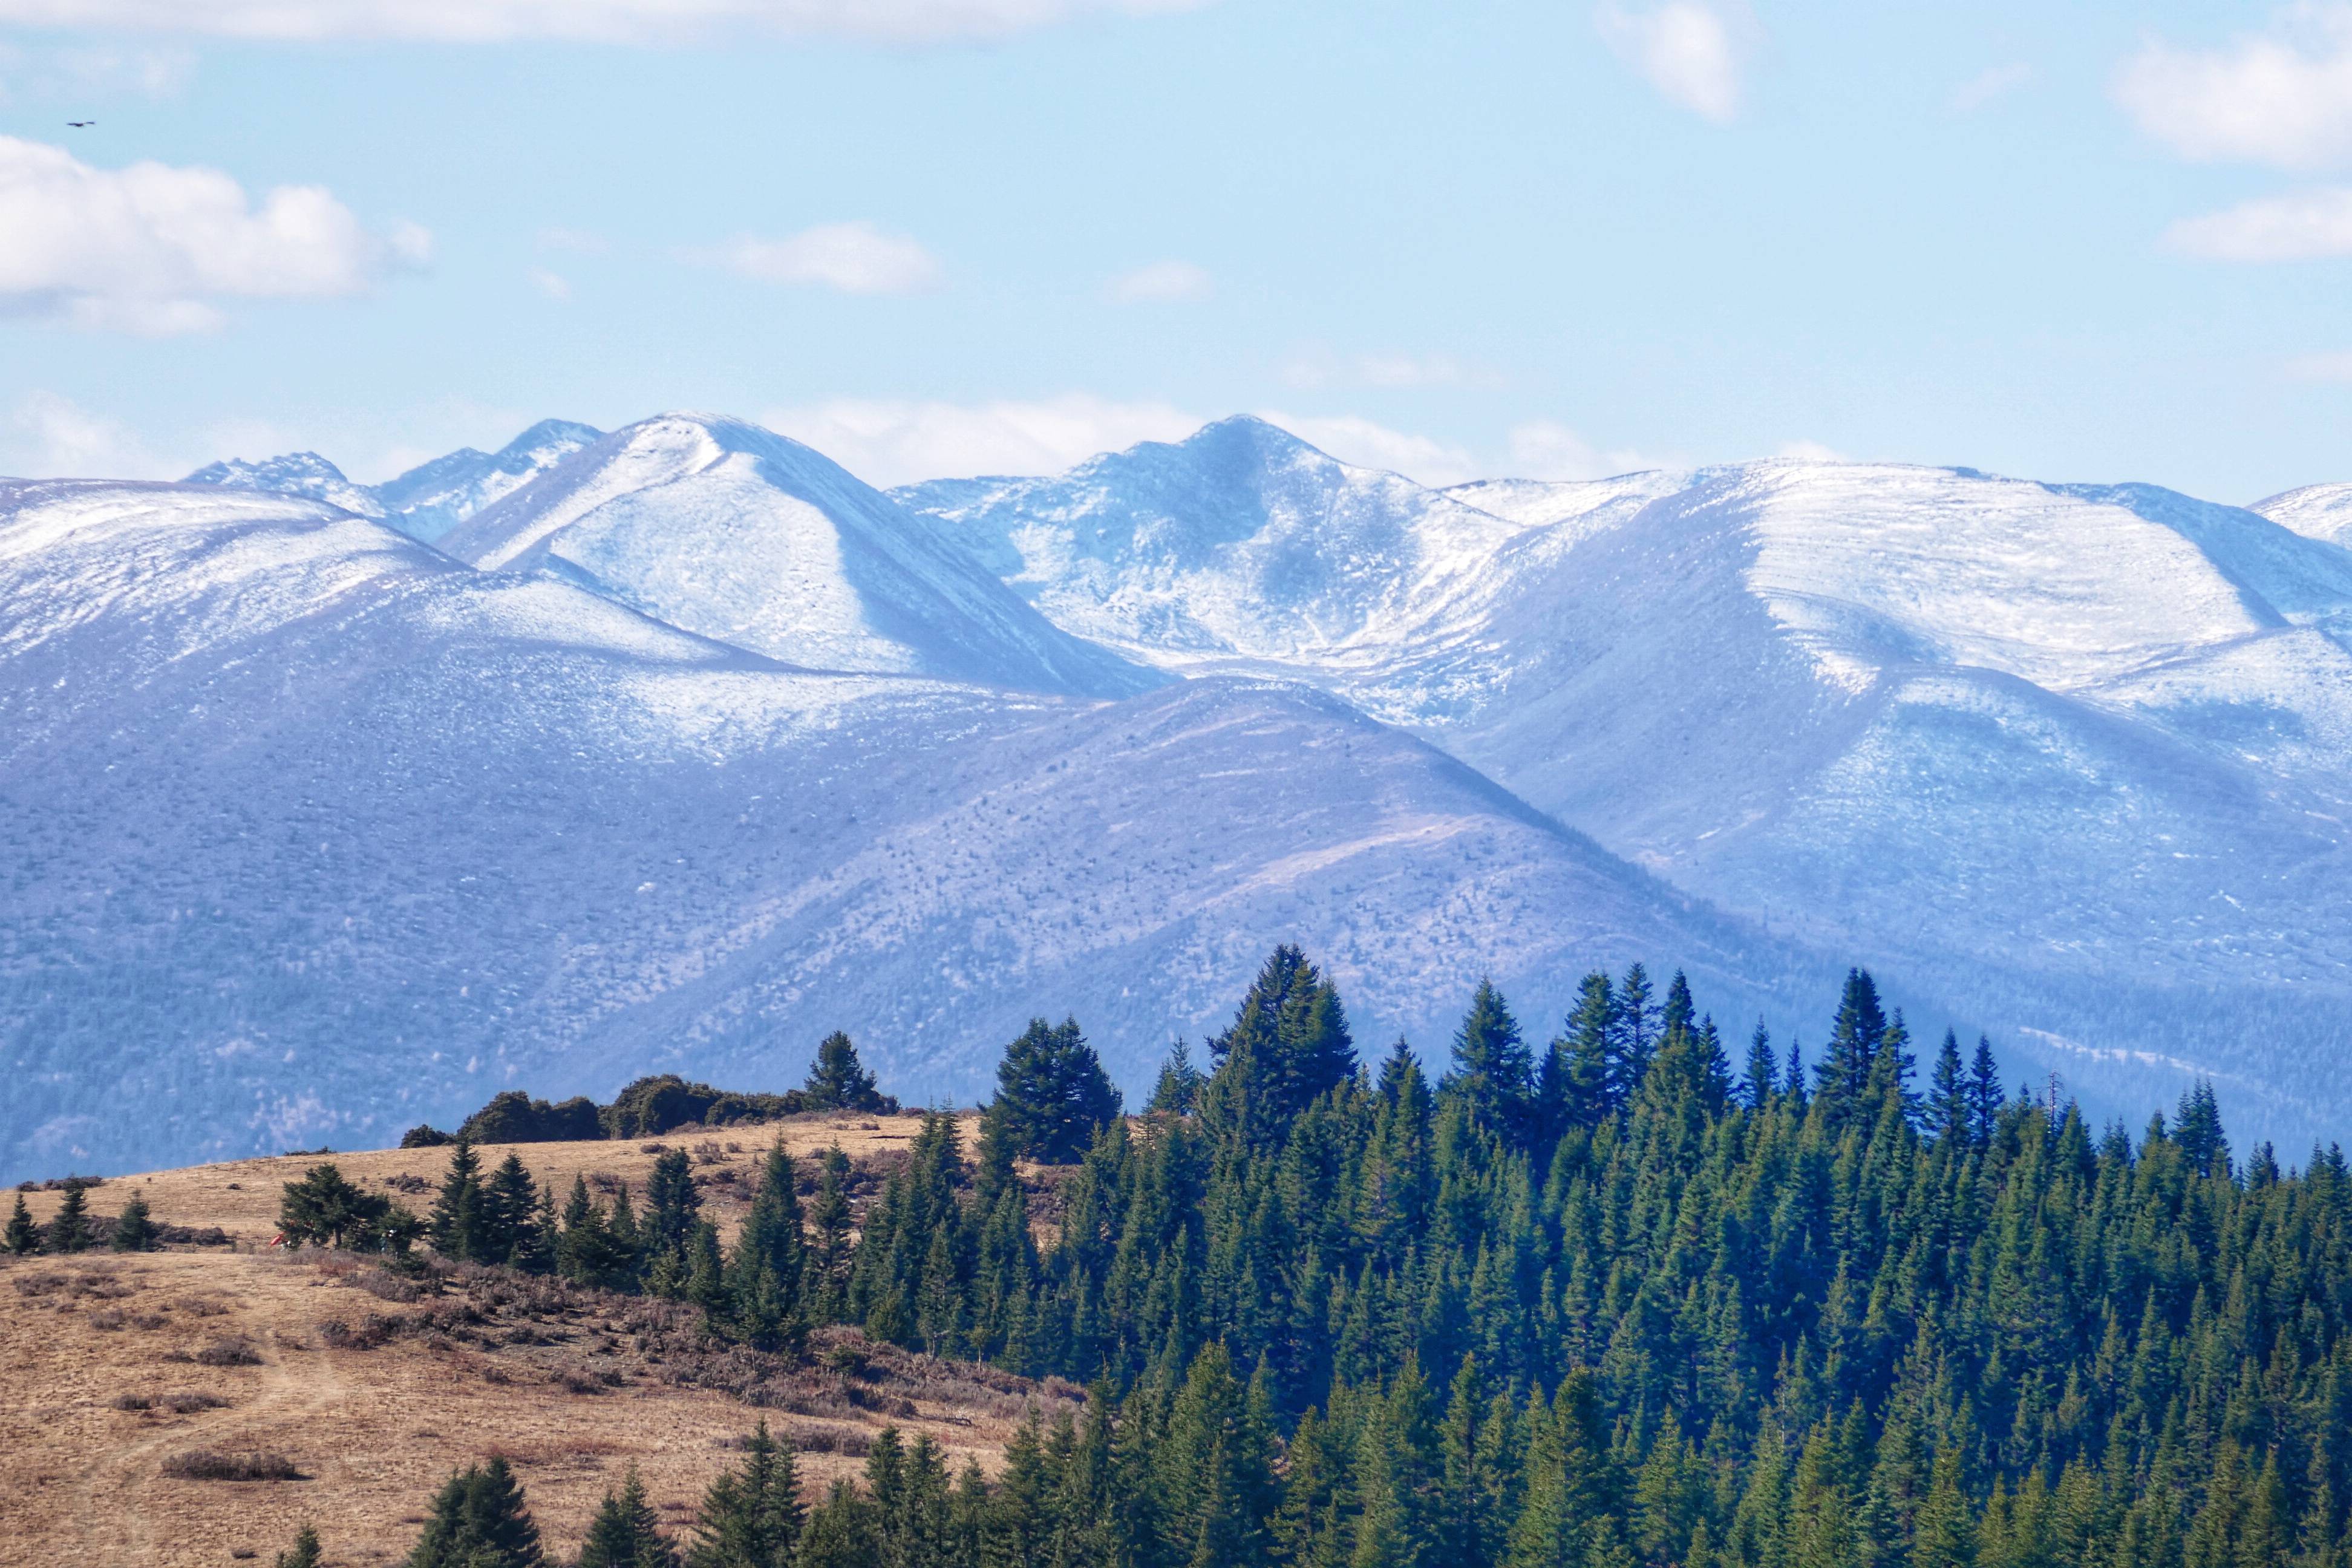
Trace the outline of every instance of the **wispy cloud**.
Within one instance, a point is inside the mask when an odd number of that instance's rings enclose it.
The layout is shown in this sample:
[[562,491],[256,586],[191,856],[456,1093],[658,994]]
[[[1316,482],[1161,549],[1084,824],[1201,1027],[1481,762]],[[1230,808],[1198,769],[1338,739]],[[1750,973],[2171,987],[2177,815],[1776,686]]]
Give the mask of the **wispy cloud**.
[[1549,419],[1533,419],[1515,426],[1508,433],[1509,472],[1516,478],[1558,480],[1590,480],[1666,465],[1628,449],[1600,449],[1567,424]]
[[1308,349],[1295,354],[1282,368],[1281,374],[1287,384],[1305,389],[1341,386],[1393,389],[1471,385],[1496,386],[1504,380],[1498,374],[1447,354],[1370,353],[1340,355],[1320,349]]
[[568,279],[548,268],[534,266],[527,270],[526,277],[530,285],[544,297],[556,302],[567,302],[572,297],[572,285]]
[[858,221],[817,226],[779,240],[743,236],[712,247],[681,250],[682,258],[758,281],[783,285],[814,285],[858,295],[904,295],[937,289],[945,279],[940,262],[917,241],[882,231],[870,223]]
[[66,397],[49,391],[33,391],[19,397],[0,416],[0,473],[29,478],[53,477],[153,479],[174,477],[179,470],[159,457],[121,423],[91,411]]
[[2163,244],[2178,252],[2204,258],[2241,262],[2280,262],[2352,257],[2352,187],[2316,187],[2252,201],[2218,212],[2181,220],[2168,228]]
[[2305,354],[2288,361],[2285,369],[2291,378],[2303,381],[2346,384],[2352,384],[2352,351]]
[[1484,476],[1487,471],[1468,449],[1426,437],[1399,430],[1358,416],[1304,416],[1269,410],[1259,415],[1343,462],[1395,472],[1428,486],[1452,485]]
[[2012,62],[1990,68],[1960,84],[1951,94],[1950,106],[1956,113],[1970,113],[2021,89],[2032,79],[2035,68],[2026,62]]
[[1596,11],[1596,24],[1604,41],[1667,100],[1711,122],[1726,125],[1738,118],[1743,105],[1746,69],[1759,33],[1752,16],[1739,0],[1675,0],[1636,10],[1610,0]]
[[91,167],[60,147],[0,137],[0,310],[57,319],[89,327],[161,336],[215,329],[224,321],[223,299],[328,298],[362,293],[391,270],[422,266],[431,258],[432,236],[418,226],[402,224],[383,234],[373,232],[327,190],[314,186],[278,186],[255,204],[235,180],[219,171],[142,162],[116,171]]
[[613,43],[674,44],[736,33],[851,37],[897,43],[922,43],[998,37],[1088,16],[1139,16],[1195,8],[1208,0],[0,0],[0,22],[29,26],[278,39],[398,38],[474,44],[540,37]]
[[1111,279],[1106,288],[1108,297],[1117,302],[1191,302],[1207,298],[1212,291],[1212,279],[1204,268],[1185,261],[1171,259],[1150,263]]
[[821,450],[872,484],[891,485],[940,477],[1058,472],[1098,453],[1148,440],[1178,440],[1204,423],[1202,417],[1160,402],[1127,403],[1076,394],[1043,400],[999,400],[966,405],[940,401],[838,399],[770,410],[761,417],[769,427]]
[[2220,48],[2187,48],[2151,39],[2117,71],[2115,99],[2143,132],[2194,162],[2249,162],[2298,172],[2319,170],[2352,163],[2352,5],[2306,4],[2283,10],[2265,33],[2242,35]]

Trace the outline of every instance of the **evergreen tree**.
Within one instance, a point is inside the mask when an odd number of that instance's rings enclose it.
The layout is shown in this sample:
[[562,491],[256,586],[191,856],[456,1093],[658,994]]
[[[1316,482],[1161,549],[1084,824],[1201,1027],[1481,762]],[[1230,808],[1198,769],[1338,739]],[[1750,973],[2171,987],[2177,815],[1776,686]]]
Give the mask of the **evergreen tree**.
[[646,1500],[642,1481],[635,1466],[630,1467],[618,1496],[608,1489],[589,1529],[578,1560],[578,1568],[677,1568],[678,1557],[658,1529],[656,1514]]
[[1567,1018],[1561,1037],[1553,1043],[1552,1055],[1566,1058],[1568,1090],[1564,1120],[1571,1125],[1591,1126],[1621,1108],[1631,1096],[1626,1064],[1619,1055],[1622,1034],[1614,984],[1605,973],[1593,972],[1581,980],[1578,1004]]
[[779,1138],[765,1159],[755,1194],[729,1261],[727,1283],[736,1321],[746,1337],[761,1348],[772,1348],[797,1338],[805,1327],[804,1300],[806,1250],[795,1167]]
[[1175,1041],[1156,1081],[1153,1092],[1146,1108],[1146,1114],[1188,1115],[1194,1110],[1202,1078],[1192,1060],[1186,1043],[1180,1037]]
[[1829,1043],[1816,1075],[1815,1096],[1834,1128],[1857,1114],[1889,1025],[1874,981],[1865,971],[1850,968]]
[[436,1494],[418,1542],[404,1562],[404,1568],[540,1568],[544,1560],[539,1535],[521,1492],[503,1458],[494,1458],[487,1464],[453,1475]]
[[1964,1144],[1973,1140],[1974,1115],[1968,1081],[1963,1069],[1956,1032],[1948,1027],[1938,1050],[1927,1108],[1927,1129],[1937,1141]]
[[37,1251],[41,1244],[41,1232],[35,1224],[21,1192],[15,1195],[13,1210],[5,1229],[5,1237],[0,1241],[12,1255],[22,1257]]
[[990,1110],[1000,1121],[1014,1152],[1051,1164],[1073,1163],[1091,1141],[1094,1131],[1120,1114],[1120,1098],[1073,1016],[1056,1027],[1039,1017],[1006,1048],[997,1068],[998,1092]]
[[278,1226],[285,1241],[364,1250],[405,1249],[422,1227],[416,1216],[380,1194],[370,1194],[343,1177],[335,1164],[312,1166],[300,1180],[283,1185]]
[[111,1239],[112,1251],[122,1252],[153,1250],[159,1244],[159,1233],[143,1195],[134,1191],[127,1199],[118,1219]]
[[646,1211],[640,1233],[640,1248],[649,1289],[657,1295],[684,1297],[693,1264],[688,1251],[700,1220],[700,1196],[692,1177],[690,1158],[683,1149],[670,1149],[658,1155],[647,1181]]
[[1296,946],[1283,945],[1265,963],[1243,1001],[1232,1026],[1209,1043],[1216,1070],[1202,1094],[1202,1116],[1220,1134],[1258,1148],[1277,1142],[1313,1100],[1352,1077],[1356,1064],[1352,1040],[1336,989]]
[[687,1568],[790,1568],[804,1515],[800,1505],[800,1476],[793,1466],[793,1452],[768,1435],[764,1419],[743,1442],[743,1466],[721,1473],[710,1485],[694,1527],[694,1543],[687,1551]]
[[320,1542],[314,1528],[306,1522],[298,1530],[294,1542],[288,1551],[278,1553],[275,1560],[275,1568],[321,1568],[322,1560]]
[[1972,1138],[1980,1146],[1989,1142],[1998,1123],[2005,1099],[2000,1081],[1997,1065],[1989,1038],[1980,1035],[1972,1060],[1969,1085]]
[[469,1140],[460,1137],[454,1145],[450,1165],[427,1219],[427,1235],[436,1251],[453,1260],[485,1261],[488,1236],[479,1160]]
[[1454,1037],[1454,1068],[1441,1083],[1441,1091],[1460,1095],[1481,1123],[1500,1133],[1516,1136],[1528,1130],[1533,1107],[1534,1086],[1529,1055],[1517,1025],[1501,994],[1486,980],[1481,980],[1463,1023]]
[[49,1222],[47,1232],[47,1249],[52,1253],[73,1254],[85,1250],[90,1245],[89,1224],[83,1185],[78,1181],[69,1181],[64,1188],[60,1206]]
[[803,1092],[811,1110],[869,1112],[881,1110],[884,1101],[872,1074],[865,1068],[852,1042],[846,1035],[837,1031],[826,1037],[818,1047]]
[[478,1244],[481,1249],[478,1261],[518,1265],[538,1246],[533,1231],[537,1221],[538,1191],[520,1155],[511,1151],[484,1184],[478,1201],[479,1211]]
[[1760,1016],[1751,1036],[1743,1079],[1744,1101],[1749,1110],[1760,1110],[1779,1089],[1778,1063],[1772,1049],[1770,1034]]

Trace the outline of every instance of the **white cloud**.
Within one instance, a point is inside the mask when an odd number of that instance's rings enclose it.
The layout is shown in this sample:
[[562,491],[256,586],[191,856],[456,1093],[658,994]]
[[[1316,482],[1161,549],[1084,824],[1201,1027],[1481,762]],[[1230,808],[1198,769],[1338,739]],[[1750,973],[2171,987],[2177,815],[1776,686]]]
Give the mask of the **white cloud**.
[[568,301],[572,296],[572,285],[566,278],[548,268],[534,267],[528,269],[526,276],[533,288],[549,300],[560,302]]
[[2142,131],[2188,158],[2201,162],[2244,161],[2294,170],[2315,170],[2352,163],[2352,4],[2306,4],[2284,11],[2269,34],[2240,36],[2224,47],[2198,51],[2151,40],[2118,71],[2114,96]]
[[0,104],[32,99],[87,109],[89,100],[134,96],[156,100],[177,95],[193,73],[195,57],[184,47],[127,48],[103,44],[24,47],[0,40]]
[[1206,0],[0,0],[0,22],[63,28],[102,28],[278,39],[398,38],[473,43],[540,37],[604,42],[668,44],[731,32],[847,37],[901,43],[995,37],[1090,15],[1135,16],[1194,8]]
[[177,472],[119,422],[91,412],[57,394],[37,390],[20,396],[0,419],[0,473],[26,478],[54,477],[153,479],[175,477]]
[[326,189],[313,186],[278,186],[255,206],[236,181],[216,170],[142,163],[115,171],[92,168],[61,148],[0,136],[0,310],[59,319],[84,326],[159,335],[210,330],[224,320],[215,301],[231,298],[326,298],[362,293],[393,267],[420,263],[429,256],[430,236],[414,225],[401,225],[389,237],[372,233]]
[[1604,40],[1668,100],[1719,125],[1735,121],[1742,106],[1745,68],[1759,32],[1744,4],[1715,4],[1708,0],[1669,0],[1643,10],[1628,10],[1615,0],[1607,0],[1596,13],[1596,24]]
[[883,232],[868,222],[860,221],[817,226],[779,240],[743,236],[716,247],[680,251],[681,258],[696,264],[718,268],[754,280],[782,285],[816,285],[860,295],[902,295],[935,289],[943,282],[943,268],[929,251],[913,240]]
[[2221,211],[2175,222],[2163,236],[2167,248],[2210,259],[2247,262],[2293,261],[2352,257],[2352,187],[2317,187],[2252,201]]
[[1774,455],[1782,459],[1815,463],[1846,463],[1852,460],[1848,456],[1822,443],[1809,439],[1800,439],[1782,444]]
[[2033,68],[2025,62],[2013,62],[1990,68],[1964,82],[1953,91],[1950,101],[1953,110],[1959,113],[1971,112],[2024,86],[2034,75]]
[[822,451],[868,482],[884,487],[939,477],[1058,472],[1101,452],[1126,447],[1142,440],[1181,440],[1205,421],[1161,403],[1117,403],[1080,394],[1049,399],[961,405],[943,402],[841,399],[769,411],[761,417],[765,426]]
[[2291,378],[2305,381],[2352,384],[2352,352],[2336,352],[2303,355],[2289,361],[2285,368]]
[[1397,389],[1465,385],[1497,386],[1504,379],[1491,371],[1448,355],[1373,354],[1337,356],[1318,349],[1298,353],[1281,368],[1284,380],[1292,386],[1311,389],[1339,385]]
[[1535,419],[1515,426],[1507,436],[1511,468],[1514,477],[1555,480],[1588,480],[1664,466],[1631,450],[1597,448],[1572,428],[1555,420]]
[[1467,450],[1424,437],[1399,431],[1356,416],[1313,416],[1265,410],[1259,416],[1344,462],[1398,473],[1426,486],[1446,486],[1486,476],[1487,470]]
[[1170,259],[1151,263],[1112,279],[1106,288],[1108,298],[1118,302],[1186,302],[1205,299],[1212,290],[1212,280],[1205,269],[1188,262]]

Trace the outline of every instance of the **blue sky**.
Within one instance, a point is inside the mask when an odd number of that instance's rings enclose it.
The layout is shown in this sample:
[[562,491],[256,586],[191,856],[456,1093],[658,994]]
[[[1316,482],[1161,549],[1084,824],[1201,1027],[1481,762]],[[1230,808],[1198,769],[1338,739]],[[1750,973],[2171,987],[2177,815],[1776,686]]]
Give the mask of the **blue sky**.
[[457,444],[491,445],[548,414],[611,426],[671,406],[737,412],[811,440],[879,482],[985,468],[1035,469],[1241,409],[1271,413],[1336,452],[1439,481],[1490,473],[1581,474],[1803,450],[1977,467],[2056,479],[2147,479],[2234,501],[2352,471],[2352,6],[1957,5],[1215,0],[0,0],[0,471],[173,474],[211,458],[313,447],[368,479]]

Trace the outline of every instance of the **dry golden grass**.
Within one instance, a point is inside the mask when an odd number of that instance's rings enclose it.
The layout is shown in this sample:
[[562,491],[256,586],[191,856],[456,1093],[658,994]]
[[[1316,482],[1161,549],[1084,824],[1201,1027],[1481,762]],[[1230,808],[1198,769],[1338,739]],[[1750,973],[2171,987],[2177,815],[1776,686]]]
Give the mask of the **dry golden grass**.
[[[718,1130],[686,1129],[652,1140],[477,1145],[486,1171],[516,1152],[542,1184],[553,1184],[559,1202],[576,1176],[625,1180],[638,1199],[660,1151],[683,1148],[692,1153],[708,1215],[727,1234],[742,1218],[762,1155],[780,1138],[795,1159],[809,1159],[837,1144],[861,1168],[904,1152],[920,1128],[919,1114],[890,1117],[812,1115]],[[131,1190],[142,1192],[158,1221],[197,1228],[220,1227],[239,1242],[268,1244],[275,1235],[281,1186],[320,1163],[332,1163],[353,1183],[388,1194],[421,1214],[431,1202],[432,1191],[404,1191],[401,1184],[422,1182],[436,1187],[449,1163],[446,1147],[265,1157],[110,1178],[85,1194],[92,1211],[114,1213]],[[62,1198],[58,1191],[26,1193],[33,1216],[45,1223]],[[978,1114],[966,1112],[961,1130],[967,1152],[977,1136]]]
[[[682,1533],[709,1479],[737,1457],[725,1446],[763,1417],[802,1448],[802,1474],[812,1489],[857,1467],[864,1444],[886,1423],[934,1435],[959,1466],[968,1454],[991,1469],[1026,1407],[1058,1408],[1076,1391],[868,1345],[849,1331],[824,1331],[797,1362],[711,1344],[681,1307],[462,1268],[415,1302],[357,1257],[270,1250],[279,1186],[324,1156],[236,1162],[113,1181],[88,1194],[92,1210],[110,1214],[134,1184],[162,1221],[228,1231],[233,1247],[0,1260],[0,1564],[231,1564],[247,1552],[266,1565],[307,1520],[318,1527],[330,1562],[362,1568],[397,1562],[412,1543],[430,1492],[454,1469],[502,1452],[514,1466],[551,1548],[570,1555],[600,1496],[634,1463],[666,1521]],[[779,1131],[797,1156],[839,1143],[860,1165],[887,1164],[918,1126],[910,1118],[809,1119],[658,1140],[675,1147],[713,1143],[718,1159],[696,1166],[714,1218],[740,1217],[719,1170],[750,1172]],[[536,1175],[567,1188],[574,1173],[606,1172],[639,1189],[655,1156],[634,1142],[517,1145]],[[283,1456],[308,1479],[186,1480],[165,1473],[173,1459],[196,1454]],[[448,1152],[419,1149],[332,1155],[347,1175],[379,1189],[396,1177],[438,1179]],[[26,1200],[46,1219],[58,1194],[40,1192]],[[242,1342],[258,1361],[206,1352]]]

